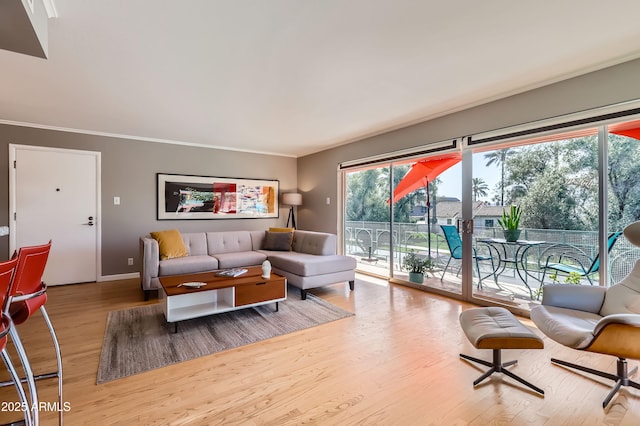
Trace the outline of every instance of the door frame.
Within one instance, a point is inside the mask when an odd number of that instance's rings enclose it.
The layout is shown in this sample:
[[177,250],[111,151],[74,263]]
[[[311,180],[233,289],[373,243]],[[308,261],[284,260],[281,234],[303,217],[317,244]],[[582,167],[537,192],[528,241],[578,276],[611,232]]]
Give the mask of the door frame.
[[96,164],[96,213],[97,219],[95,224],[96,228],[96,245],[95,249],[96,261],[95,281],[98,282],[102,276],[101,247],[101,225],[102,221],[101,200],[101,152],[94,151],[47,147],[32,145],[9,144],[9,246],[9,258],[16,249],[16,228],[15,211],[17,202],[16,199],[16,171],[15,164],[18,150],[46,151],[53,153],[66,153],[93,156]]

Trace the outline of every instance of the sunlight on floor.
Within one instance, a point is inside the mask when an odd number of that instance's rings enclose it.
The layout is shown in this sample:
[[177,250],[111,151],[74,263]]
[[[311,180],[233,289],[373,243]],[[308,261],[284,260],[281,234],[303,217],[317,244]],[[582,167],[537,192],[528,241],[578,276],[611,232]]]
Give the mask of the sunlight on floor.
[[375,277],[360,273],[356,273],[356,279],[361,281],[365,281],[369,283],[381,286],[388,286],[388,282],[386,279],[380,278]]

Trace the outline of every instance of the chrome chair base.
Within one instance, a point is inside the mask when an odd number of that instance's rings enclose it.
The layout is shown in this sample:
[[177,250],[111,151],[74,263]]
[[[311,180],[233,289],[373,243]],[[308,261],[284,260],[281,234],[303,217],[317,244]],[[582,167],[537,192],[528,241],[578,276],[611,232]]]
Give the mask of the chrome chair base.
[[477,379],[473,382],[474,387],[479,384],[494,373],[502,373],[523,384],[538,393],[544,396],[544,390],[543,390],[504,368],[506,367],[517,364],[517,360],[514,360],[503,363],[501,359],[501,349],[493,349],[493,363],[463,354],[459,354],[460,357],[466,360],[471,361],[491,368],[484,373]]
[[25,424],[30,425],[34,424],[32,418],[30,410],[28,409],[29,405],[29,401],[23,388],[21,385],[21,380],[6,350],[2,350],[0,354],[4,363],[8,370],[12,381],[8,382],[8,384],[13,384],[15,387],[19,397],[20,402],[23,408],[24,422]]
[[[31,380],[33,383],[33,391],[30,384],[29,387],[32,398],[36,398],[36,407],[38,402],[37,393],[35,386],[35,382],[43,379],[56,378],[58,379],[58,403],[59,425],[63,425],[63,393],[62,362],[60,349],[56,334],[49,317],[44,306],[41,306],[40,309],[44,320],[49,330],[53,343],[56,355],[57,367],[57,371],[42,374],[34,375],[32,371],[28,372],[26,377],[19,378],[20,382],[25,383],[30,383],[29,375],[31,375]],[[18,345],[22,346],[17,333],[13,328],[11,337],[15,345],[16,341]],[[6,381],[4,382],[0,382],[0,387],[11,385],[12,381]],[[22,351],[26,359],[26,353],[23,348],[18,350],[19,355]]]
[[39,425],[39,401],[33,373],[23,346],[18,334],[14,326],[12,326],[9,333],[10,336],[23,367],[26,377],[23,379],[17,378],[17,383],[26,382],[29,393],[28,406],[31,408],[29,421],[33,425]]
[[629,372],[626,359],[618,357],[617,362],[617,374],[613,374],[593,369],[580,365],[557,359],[551,357],[551,362],[562,366],[585,372],[614,381],[615,385],[604,400],[602,404],[603,409],[607,407],[615,395],[621,388],[623,386],[630,386],[637,389],[640,389],[640,384],[629,379],[630,377],[637,372],[638,368],[637,366]]

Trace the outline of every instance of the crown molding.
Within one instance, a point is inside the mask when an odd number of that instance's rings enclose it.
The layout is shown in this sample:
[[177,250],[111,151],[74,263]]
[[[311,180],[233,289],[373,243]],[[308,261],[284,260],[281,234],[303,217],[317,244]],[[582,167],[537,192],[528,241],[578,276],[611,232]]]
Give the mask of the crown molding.
[[53,0],[43,0],[44,7],[46,11],[48,18],[57,18],[58,16],[57,10]]

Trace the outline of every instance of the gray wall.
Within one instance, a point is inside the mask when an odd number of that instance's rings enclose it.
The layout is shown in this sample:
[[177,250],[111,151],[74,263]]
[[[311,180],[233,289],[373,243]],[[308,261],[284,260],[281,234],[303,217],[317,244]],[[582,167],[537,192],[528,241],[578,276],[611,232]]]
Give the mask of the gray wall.
[[[102,211],[98,218],[102,228],[102,276],[139,272],[140,267],[139,250],[139,237],[155,230],[177,228],[182,231],[231,230],[243,229],[252,230],[266,229],[270,226],[285,226],[289,207],[281,206],[278,219],[198,220],[156,221],[156,173],[170,173],[260,179],[279,179],[281,192],[297,191],[297,174],[296,159],[292,158],[122,139],[5,125],[0,125],[0,225],[8,225],[8,147],[9,143],[72,149],[77,149],[101,152],[102,186]],[[8,258],[8,238],[0,238],[0,258]],[[113,206],[113,196],[121,197],[121,205]],[[127,257],[134,257],[134,266],[127,266]]]
[[[298,210],[297,223],[300,228],[305,229],[337,233],[338,212],[336,200],[338,195],[338,179],[337,168],[340,162],[372,156],[497,129],[627,101],[640,99],[640,60],[634,60],[615,66],[472,108],[322,152],[298,158],[298,186],[303,195],[304,205]],[[328,207],[324,201],[331,196],[332,204]]]
[[35,0],[33,13],[30,9],[22,0],[4,0],[0,2],[0,49],[7,50],[43,58],[47,58],[48,52],[48,17],[42,0]]
[[[287,206],[281,206],[279,219],[156,221],[156,172],[280,180],[281,192],[300,190],[303,194],[303,205],[297,208],[297,225],[302,229],[337,233],[338,179],[337,166],[342,162],[458,137],[630,100],[640,99],[640,85],[637,80],[640,70],[640,60],[636,60],[405,128],[297,159],[292,158],[147,142],[4,125],[0,125],[0,225],[8,224],[8,143],[98,151],[102,153],[102,245],[102,273],[107,276],[139,271],[138,237],[151,231],[176,227],[182,231],[253,229],[265,229],[270,226],[284,226],[287,216]],[[8,255],[8,238],[0,238],[0,257],[6,259]],[[121,206],[113,206],[113,196],[121,196]],[[127,257],[134,257],[134,267],[126,266]],[[325,204],[328,196],[332,204]]]

